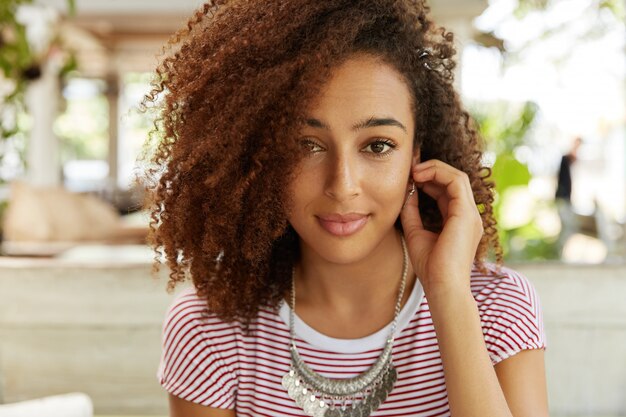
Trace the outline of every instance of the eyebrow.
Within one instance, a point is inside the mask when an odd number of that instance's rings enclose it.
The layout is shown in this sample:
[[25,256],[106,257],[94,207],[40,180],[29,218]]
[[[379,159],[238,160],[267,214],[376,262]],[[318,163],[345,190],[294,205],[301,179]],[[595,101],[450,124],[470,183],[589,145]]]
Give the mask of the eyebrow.
[[[382,118],[378,118],[373,116],[356,123],[352,126],[352,130],[355,131],[367,128],[381,126],[393,126],[401,128],[405,133],[408,133],[406,127],[402,123],[397,120],[393,118],[388,117]],[[314,118],[306,119],[306,124],[311,127],[315,128],[319,128],[327,130],[330,130],[330,126],[323,122],[319,120]]]

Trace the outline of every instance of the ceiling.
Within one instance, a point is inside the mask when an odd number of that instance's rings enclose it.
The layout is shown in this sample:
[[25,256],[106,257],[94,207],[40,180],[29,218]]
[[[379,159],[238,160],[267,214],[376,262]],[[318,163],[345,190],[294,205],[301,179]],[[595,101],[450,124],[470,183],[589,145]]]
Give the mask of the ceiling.
[[[137,33],[171,33],[183,25],[192,12],[205,2],[201,0],[75,0],[76,4],[77,15],[73,20],[98,32],[111,32],[128,34]],[[462,18],[471,19],[479,15],[487,7],[487,0],[430,0],[432,12],[436,20],[445,20]],[[52,6],[67,14],[67,0],[38,0],[38,3]]]
[[[201,0],[178,0],[174,1],[170,0],[75,0],[78,11],[91,14],[144,14],[148,13],[163,14],[181,14],[186,15],[205,2]],[[434,11],[438,11],[448,13],[456,13],[478,8],[482,9],[487,5],[487,0],[430,0],[429,3]],[[67,0],[38,0],[39,3],[48,5],[67,10]]]
[[[145,71],[153,69],[156,62],[155,55],[171,34],[183,27],[191,14],[205,2],[202,0],[75,0],[77,14],[64,22],[65,39],[71,48],[77,52],[81,71],[87,74],[97,75],[130,71]],[[487,7],[487,0],[431,0],[432,13],[436,21],[454,30],[455,24],[459,22],[469,22]],[[35,3],[51,6],[58,9],[64,14],[68,12],[67,0],[35,0]]]

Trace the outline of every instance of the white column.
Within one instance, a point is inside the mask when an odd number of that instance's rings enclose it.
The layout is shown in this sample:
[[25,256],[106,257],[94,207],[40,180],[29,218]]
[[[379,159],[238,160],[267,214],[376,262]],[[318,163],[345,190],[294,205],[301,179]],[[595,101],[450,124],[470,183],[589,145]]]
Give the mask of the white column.
[[120,80],[116,73],[112,72],[107,78],[107,87],[106,94],[109,110],[109,125],[108,132],[109,142],[108,161],[109,169],[107,187],[107,191],[114,192],[118,187],[119,168],[118,163],[120,158],[118,145],[120,136],[119,117],[119,98]]
[[53,125],[58,113],[60,97],[60,87],[57,72],[52,64],[42,68],[42,74],[40,78],[34,81],[27,87],[25,98],[28,111],[32,118],[32,124],[29,141],[27,145],[26,170],[26,178],[29,183],[36,186],[54,186],[61,185],[60,142],[53,132]]
[[436,1],[431,1],[432,5],[433,17],[437,25],[443,26],[449,31],[454,32],[454,45],[457,51],[455,58],[457,65],[454,71],[455,78],[454,83],[455,90],[461,94],[463,81],[461,75],[461,71],[464,49],[471,42],[475,32],[473,25],[473,20],[484,12],[488,5],[487,0],[440,0]]

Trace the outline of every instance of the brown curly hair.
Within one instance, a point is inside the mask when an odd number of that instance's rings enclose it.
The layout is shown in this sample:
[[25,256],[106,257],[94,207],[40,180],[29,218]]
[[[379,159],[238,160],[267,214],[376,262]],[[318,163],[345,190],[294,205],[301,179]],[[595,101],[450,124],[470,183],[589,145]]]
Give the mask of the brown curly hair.
[[[263,305],[276,307],[289,288],[292,264],[297,260],[299,248],[296,233],[286,220],[291,198],[286,193],[303,152],[295,139],[306,118],[305,110],[329,77],[332,69],[355,53],[369,53],[397,68],[412,91],[415,108],[415,146],[421,147],[421,160],[438,159],[468,173],[485,231],[476,253],[475,264],[485,272],[484,260],[492,249],[499,267],[503,260],[492,209],[493,184],[487,180],[491,169],[481,166],[482,142],[468,113],[463,110],[453,86],[453,34],[435,25],[428,17],[429,8],[420,0],[280,0],[267,2],[254,0],[216,0],[207,2],[167,44],[150,92],[144,99],[144,108],[155,108],[159,113],[151,137],[156,143],[147,157],[150,165],[145,171],[151,217],[151,243],[157,252],[155,267],[165,261],[171,270],[168,287],[170,291],[190,274],[199,295],[206,298],[209,310],[228,322],[237,319],[249,322]],[[434,200],[420,191],[420,209],[425,227],[432,231],[442,231],[442,217]]]

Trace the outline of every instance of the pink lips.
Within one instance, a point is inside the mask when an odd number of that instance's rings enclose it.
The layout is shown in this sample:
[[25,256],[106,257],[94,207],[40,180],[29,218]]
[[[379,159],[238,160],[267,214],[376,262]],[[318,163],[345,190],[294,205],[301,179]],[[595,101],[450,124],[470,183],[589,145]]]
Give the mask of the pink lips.
[[323,228],[330,233],[337,236],[348,236],[357,232],[367,223],[369,216],[367,215],[355,213],[351,213],[343,215],[332,213],[334,214],[329,214],[317,216],[318,221]]

